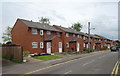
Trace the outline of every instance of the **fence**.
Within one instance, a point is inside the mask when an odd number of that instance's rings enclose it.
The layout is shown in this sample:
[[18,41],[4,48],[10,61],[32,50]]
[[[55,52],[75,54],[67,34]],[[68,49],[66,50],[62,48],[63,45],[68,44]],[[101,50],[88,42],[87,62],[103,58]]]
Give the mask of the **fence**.
[[2,57],[7,57],[11,59],[14,59],[21,60],[22,62],[23,58],[23,48],[21,46],[13,45],[3,45],[2,48]]

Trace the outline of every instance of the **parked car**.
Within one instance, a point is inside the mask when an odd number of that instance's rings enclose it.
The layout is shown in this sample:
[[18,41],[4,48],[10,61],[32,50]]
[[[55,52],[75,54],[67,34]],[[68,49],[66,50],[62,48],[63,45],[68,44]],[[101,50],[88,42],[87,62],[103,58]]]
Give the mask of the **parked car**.
[[118,51],[120,49],[116,46],[113,46],[110,48],[112,53],[112,51]]

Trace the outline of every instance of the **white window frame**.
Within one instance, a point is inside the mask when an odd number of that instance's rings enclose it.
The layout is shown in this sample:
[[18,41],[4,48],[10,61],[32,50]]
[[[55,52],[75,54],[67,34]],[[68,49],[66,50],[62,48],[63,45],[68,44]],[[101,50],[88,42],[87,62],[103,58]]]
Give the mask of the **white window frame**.
[[66,33],[66,37],[69,37],[69,33]]
[[77,35],[78,38],[81,36]]
[[73,37],[75,37],[75,34],[73,34]]
[[93,40],[96,41],[96,39]]
[[38,48],[38,42],[32,42],[32,48]]
[[47,35],[51,35],[51,31],[46,31]]
[[33,28],[32,29],[32,34],[37,34],[37,29]]
[[40,42],[40,48],[44,48],[44,43],[42,42]]
[[69,48],[69,43],[66,43],[66,47]]
[[81,34],[80,36],[79,34],[79,38],[82,38]]
[[85,49],[86,45],[84,42],[84,47]]
[[83,36],[83,40],[87,39],[85,38],[87,37]]
[[44,31],[42,30],[40,30],[40,35],[43,36],[44,35]]

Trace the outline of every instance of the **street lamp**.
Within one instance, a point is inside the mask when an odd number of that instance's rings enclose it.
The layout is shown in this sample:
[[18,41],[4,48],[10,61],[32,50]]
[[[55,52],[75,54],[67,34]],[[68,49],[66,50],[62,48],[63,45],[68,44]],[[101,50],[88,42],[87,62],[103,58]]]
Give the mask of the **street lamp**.
[[90,22],[88,22],[88,49],[89,51],[87,52],[90,52],[90,30],[94,30],[96,28],[90,28]]
[[90,52],[90,22],[88,22],[88,52]]

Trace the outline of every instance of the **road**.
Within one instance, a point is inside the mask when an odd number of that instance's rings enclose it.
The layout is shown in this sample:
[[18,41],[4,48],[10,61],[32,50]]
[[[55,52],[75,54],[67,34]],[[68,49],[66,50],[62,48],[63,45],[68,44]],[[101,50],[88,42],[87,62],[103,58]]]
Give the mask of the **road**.
[[118,59],[118,52],[114,52],[106,51],[104,52],[103,52],[99,54],[89,56],[81,58],[67,62],[61,63],[56,65],[50,66],[46,68],[35,70],[27,73],[30,74],[111,74],[112,71]]

